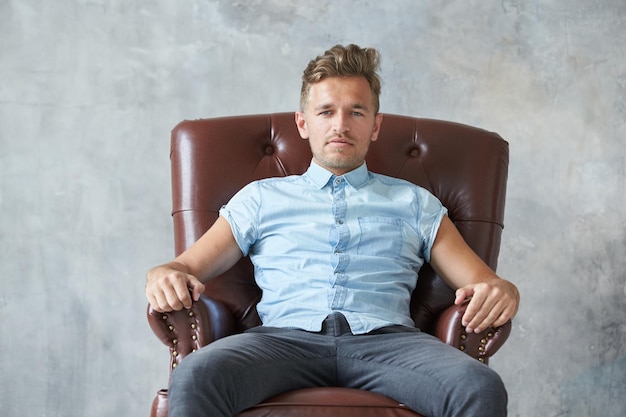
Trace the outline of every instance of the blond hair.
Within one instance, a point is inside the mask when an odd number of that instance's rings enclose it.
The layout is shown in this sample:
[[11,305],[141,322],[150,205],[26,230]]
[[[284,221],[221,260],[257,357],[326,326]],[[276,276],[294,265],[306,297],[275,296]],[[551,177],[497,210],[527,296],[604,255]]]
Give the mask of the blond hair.
[[308,100],[311,85],[329,77],[364,77],[369,83],[372,94],[375,113],[379,112],[379,98],[381,91],[381,81],[377,72],[380,66],[380,54],[375,48],[362,48],[353,44],[347,46],[337,45],[333,47],[320,56],[311,61],[303,72],[300,103],[301,110],[304,111]]

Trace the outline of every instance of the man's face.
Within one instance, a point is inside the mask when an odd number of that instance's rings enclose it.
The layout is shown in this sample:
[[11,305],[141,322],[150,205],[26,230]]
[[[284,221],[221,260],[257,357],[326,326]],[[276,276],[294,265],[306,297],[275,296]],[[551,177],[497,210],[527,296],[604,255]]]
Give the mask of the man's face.
[[375,114],[372,95],[369,84],[364,77],[330,77],[311,85],[307,104],[303,112],[296,112],[296,122],[300,135],[305,139],[309,140],[313,155],[313,161],[337,175],[342,175],[358,167],[363,163],[370,144],[377,139],[382,119],[382,114]]

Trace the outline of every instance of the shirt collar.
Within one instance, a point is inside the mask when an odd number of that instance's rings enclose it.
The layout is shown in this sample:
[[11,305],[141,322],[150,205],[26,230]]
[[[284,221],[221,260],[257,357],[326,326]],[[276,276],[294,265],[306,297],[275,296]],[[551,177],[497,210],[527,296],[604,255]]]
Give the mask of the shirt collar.
[[[316,186],[321,189],[328,183],[331,178],[335,177],[335,175],[319,165],[316,162],[312,161],[306,173]],[[369,177],[369,173],[365,161],[361,166],[341,176],[346,180],[349,185],[356,189],[360,188],[366,183]]]

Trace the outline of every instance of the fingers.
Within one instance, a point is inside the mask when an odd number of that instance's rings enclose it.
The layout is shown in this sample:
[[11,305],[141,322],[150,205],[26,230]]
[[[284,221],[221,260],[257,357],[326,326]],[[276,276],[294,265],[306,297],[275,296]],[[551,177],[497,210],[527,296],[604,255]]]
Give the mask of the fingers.
[[173,291],[166,292],[168,304],[175,310],[179,310],[183,308],[191,308],[192,304],[192,299],[187,282],[177,282],[173,287]]
[[[472,315],[472,311],[468,316],[467,309],[463,321],[463,325],[466,326],[466,331],[470,333],[474,332],[479,333],[491,326],[495,326],[496,321],[502,316],[501,306],[499,302],[490,307],[488,302],[484,302],[477,310],[476,313]],[[468,305],[468,311],[476,299],[476,298],[473,298]],[[476,304],[474,304],[473,308],[476,308]]]
[[473,292],[470,287],[465,287],[457,290],[455,294],[456,294],[454,304],[456,305],[460,305],[463,303],[473,295]]
[[[501,287],[499,281],[496,285],[485,283],[478,284],[473,287],[473,294],[462,319],[462,323],[468,333],[479,333],[490,327],[497,327],[502,325],[512,318],[516,311],[517,307],[517,299]],[[457,300],[460,294],[457,290]]]
[[171,300],[175,303],[177,302],[181,303],[184,308],[188,309],[192,307],[192,302],[198,300],[201,293],[205,290],[205,285],[202,283],[195,277],[191,275],[185,275],[186,281],[184,287],[180,285],[175,286],[176,299]]
[[[200,295],[204,290],[204,286],[196,277],[179,271],[173,270],[156,269],[149,272],[147,277],[146,294],[149,302],[154,310],[161,312],[166,312],[180,310],[184,308],[191,308],[193,301],[197,301]],[[192,289],[193,295],[189,294]]]
[[190,283],[191,288],[192,292],[192,297],[194,301],[198,301],[198,300],[200,296],[205,290],[205,285],[194,277],[193,277],[195,281]]

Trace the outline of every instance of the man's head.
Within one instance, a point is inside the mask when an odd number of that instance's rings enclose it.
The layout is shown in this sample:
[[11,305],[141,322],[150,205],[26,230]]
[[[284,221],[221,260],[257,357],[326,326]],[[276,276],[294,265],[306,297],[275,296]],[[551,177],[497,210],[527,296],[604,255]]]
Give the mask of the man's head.
[[313,161],[337,175],[342,175],[362,165],[370,145],[378,136],[383,115],[378,112],[379,108],[378,96],[380,92],[380,81],[376,72],[380,61],[378,53],[375,49],[363,49],[353,45],[346,47],[336,46],[310,63],[304,73],[301,100],[301,110],[295,113],[296,123],[301,137],[309,141],[313,156]]
[[302,81],[300,107],[303,112],[307,104],[311,85],[329,77],[364,77],[368,82],[372,93],[373,103],[375,113],[379,112],[379,96],[381,92],[381,82],[377,72],[380,65],[380,56],[377,50],[373,48],[362,48],[353,44],[346,46],[336,45],[321,55],[310,61],[303,74]]

